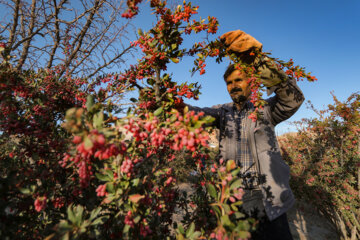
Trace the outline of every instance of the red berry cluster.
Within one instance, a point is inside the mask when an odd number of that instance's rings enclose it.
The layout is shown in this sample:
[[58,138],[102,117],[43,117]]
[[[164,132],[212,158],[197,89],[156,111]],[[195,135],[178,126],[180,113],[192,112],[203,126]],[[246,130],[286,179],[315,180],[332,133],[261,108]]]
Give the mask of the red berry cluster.
[[136,15],[138,14],[139,9],[137,5],[143,1],[141,0],[127,0],[127,4],[128,8],[121,16],[125,18],[132,18]]
[[106,184],[102,184],[104,185],[99,185],[97,189],[96,190],[97,196],[101,197],[109,195],[108,194],[106,191]]
[[128,225],[133,228],[135,225],[134,220],[133,222],[132,212],[130,211],[128,211],[125,217],[124,222],[127,226]]
[[148,235],[152,234],[152,229],[151,231],[150,227],[147,222],[146,219],[143,219],[142,223],[140,225],[140,235],[144,237],[148,236]]
[[132,161],[128,158],[126,158],[122,163],[121,168],[120,166],[120,171],[124,174],[125,174],[129,177],[130,177],[133,171],[133,167],[134,167],[133,161]]
[[56,197],[52,202],[52,203],[54,207],[59,209],[63,207],[65,204],[65,198],[63,197]]
[[103,134],[99,133],[97,130],[93,130],[84,138],[78,136],[74,136],[73,143],[77,145],[76,148],[76,153],[74,157],[68,154],[65,154],[64,158],[58,163],[65,168],[69,161],[74,163],[77,165],[80,181],[81,187],[88,187],[90,178],[92,175],[92,164],[94,160],[93,157],[103,160],[110,158],[119,154],[123,155],[126,151],[126,146],[122,143],[118,145],[112,144],[106,144],[106,140]]
[[39,212],[46,208],[47,198],[48,197],[44,196],[42,197],[37,197],[34,203],[35,209],[38,213]]
[[[191,122],[195,122],[199,120],[199,116],[200,117],[204,115],[203,111],[197,114],[193,111],[191,111],[182,116],[177,113],[177,119],[179,120],[174,123],[174,126],[178,128],[177,133],[173,135],[174,144],[170,147],[174,150],[180,150],[184,147],[189,150],[194,152],[199,144],[203,146],[206,147],[208,146],[207,140],[209,139],[207,132],[203,131],[203,128],[198,128],[193,132],[188,130],[186,124],[190,124]],[[184,125],[185,122],[185,126]]]

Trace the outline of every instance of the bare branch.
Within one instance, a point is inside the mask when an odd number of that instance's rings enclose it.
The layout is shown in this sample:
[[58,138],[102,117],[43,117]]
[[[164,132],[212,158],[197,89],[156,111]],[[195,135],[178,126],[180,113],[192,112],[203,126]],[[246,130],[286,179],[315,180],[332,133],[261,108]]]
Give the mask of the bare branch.
[[52,67],[54,58],[58,47],[59,47],[60,41],[60,36],[59,19],[58,17],[59,13],[59,9],[57,6],[56,0],[53,0],[54,8],[55,26],[55,35],[54,44],[49,57],[50,57],[49,62],[48,60],[47,68],[51,68]]
[[119,54],[114,58],[110,61],[109,62],[105,62],[102,66],[98,67],[93,73],[88,76],[88,78],[90,78],[97,74],[101,69],[105,68],[111,64],[115,61],[120,58],[132,48],[131,44],[130,46],[123,50],[123,52]]
[[13,25],[11,29],[8,44],[9,48],[11,48],[12,47],[14,43],[16,30],[18,25],[19,12],[20,6],[20,0],[17,0],[15,3],[15,5],[13,17]]
[[[25,37],[21,40],[15,44],[15,46],[11,49],[13,50],[17,49],[19,46],[30,39],[32,39],[35,35],[39,34],[40,31],[43,30],[50,21],[50,19],[55,15],[53,14],[49,16],[48,16],[42,24],[36,29],[38,30],[31,32],[33,33],[26,37]],[[59,5],[58,8],[61,8],[64,3],[68,1],[66,0],[62,0]],[[24,26],[25,25],[21,26],[24,27]]]
[[[17,66],[16,69],[19,70],[21,69],[27,57],[30,44],[32,38],[29,38],[28,40],[24,42],[23,49],[22,53]],[[36,0],[32,0],[31,11],[30,19],[30,23],[28,31],[28,35],[31,35],[35,26],[36,14],[35,16],[36,6]]]
[[94,76],[105,73],[106,70],[115,67],[121,69],[124,63],[123,59],[127,54],[131,54],[132,48],[122,46],[121,41],[129,36],[127,30],[132,27],[128,20],[121,18],[121,14],[125,9],[125,0],[81,0],[74,4],[75,1],[61,0],[16,0],[10,1],[0,0],[0,6],[6,9],[7,15],[0,19],[0,38],[8,41],[9,50],[14,57],[11,61],[18,69],[33,67],[38,68],[49,68],[59,65],[63,66],[68,73],[78,76]]
[[[93,20],[94,16],[98,9],[101,5],[99,0],[96,0],[91,12],[87,19],[87,21],[85,25],[82,29],[81,31],[76,38],[74,42],[75,44],[77,41],[77,45],[76,47],[72,52],[69,57],[64,64],[66,69],[70,64],[77,54],[79,50],[82,45],[84,37],[90,26]],[[63,74],[65,70],[64,70],[59,74],[61,75]]]

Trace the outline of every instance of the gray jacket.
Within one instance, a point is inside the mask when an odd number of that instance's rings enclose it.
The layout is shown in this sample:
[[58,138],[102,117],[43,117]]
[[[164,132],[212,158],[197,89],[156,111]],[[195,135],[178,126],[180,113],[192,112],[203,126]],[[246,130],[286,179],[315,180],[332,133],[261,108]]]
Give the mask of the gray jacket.
[[[282,159],[279,148],[274,129],[276,125],[292,116],[298,109],[304,101],[304,97],[295,80],[289,79],[274,87],[275,96],[267,99],[267,103],[261,113],[261,118],[254,122],[250,119],[247,119],[246,126],[249,145],[259,173],[266,180],[260,186],[264,196],[263,201],[266,213],[269,219],[273,220],[287,211],[295,202],[294,196],[289,185],[290,171],[289,167]],[[201,110],[215,118],[215,126],[220,129],[219,140],[219,148],[221,157],[225,160],[235,159],[236,149],[236,143],[234,113],[233,103],[219,105],[209,108],[196,108],[197,111]],[[284,72],[278,72],[273,69],[263,69],[261,76],[263,78],[285,78]]]

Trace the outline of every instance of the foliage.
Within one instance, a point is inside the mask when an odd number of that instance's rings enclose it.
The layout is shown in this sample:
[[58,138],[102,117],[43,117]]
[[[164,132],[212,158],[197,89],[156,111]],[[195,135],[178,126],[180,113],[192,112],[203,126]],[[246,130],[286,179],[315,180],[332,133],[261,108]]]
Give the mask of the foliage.
[[359,200],[360,164],[360,140],[359,136],[360,130],[360,95],[354,92],[345,102],[341,102],[334,96],[334,105],[329,105],[326,110],[318,111],[314,109],[318,116],[317,118],[309,119],[304,119],[298,123],[301,128],[299,132],[294,136],[290,136],[279,139],[284,156],[290,165],[292,176],[292,187],[299,198],[302,198],[312,203],[335,223],[339,231],[344,239],[355,239],[360,237],[359,232],[360,204]]

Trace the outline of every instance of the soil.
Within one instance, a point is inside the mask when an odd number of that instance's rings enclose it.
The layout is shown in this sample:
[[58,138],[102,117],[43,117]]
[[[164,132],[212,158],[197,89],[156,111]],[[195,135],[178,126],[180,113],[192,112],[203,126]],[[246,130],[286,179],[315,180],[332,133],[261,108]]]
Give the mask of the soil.
[[304,202],[298,200],[294,206],[287,212],[290,229],[293,236],[294,240],[339,240],[340,238],[335,228],[330,221],[320,214],[318,212],[314,207]]
[[[298,200],[295,204],[287,213],[290,229],[293,236],[294,240],[339,240],[340,238],[335,228],[328,219],[323,216],[312,206],[302,201]],[[180,191],[186,191],[190,196],[193,192],[193,191],[190,185],[186,183],[183,183],[178,185]],[[182,218],[182,214],[180,210],[174,217],[173,220],[177,222],[180,222]]]

